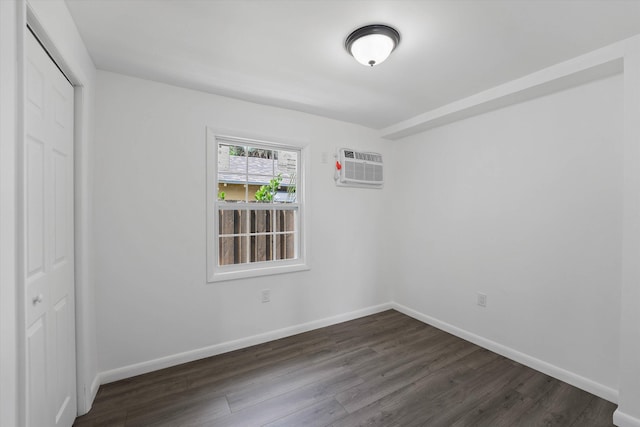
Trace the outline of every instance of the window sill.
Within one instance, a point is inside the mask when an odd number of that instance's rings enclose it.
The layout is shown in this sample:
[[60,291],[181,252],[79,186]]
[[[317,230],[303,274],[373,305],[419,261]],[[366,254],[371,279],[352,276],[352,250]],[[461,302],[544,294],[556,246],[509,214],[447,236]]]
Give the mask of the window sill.
[[211,274],[208,279],[210,283],[227,281],[241,279],[289,273],[310,270],[309,263],[299,262],[294,264],[274,265],[270,263],[264,264],[264,266],[259,266],[259,264],[251,264],[251,268],[246,268],[246,265],[238,266],[234,266],[230,269],[218,269]]

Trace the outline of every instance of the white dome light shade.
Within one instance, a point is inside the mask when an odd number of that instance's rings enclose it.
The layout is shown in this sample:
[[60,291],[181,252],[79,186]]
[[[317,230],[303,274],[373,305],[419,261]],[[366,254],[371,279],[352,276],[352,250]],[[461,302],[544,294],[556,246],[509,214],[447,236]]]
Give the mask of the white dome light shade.
[[351,47],[351,53],[356,60],[362,64],[368,66],[378,65],[388,58],[395,46],[393,40],[388,37],[388,36],[380,34],[374,34],[362,37],[354,41]]
[[400,40],[399,33],[393,28],[383,25],[370,25],[356,30],[350,34],[345,43],[345,47],[354,58],[363,65],[372,67],[383,62],[397,46]]

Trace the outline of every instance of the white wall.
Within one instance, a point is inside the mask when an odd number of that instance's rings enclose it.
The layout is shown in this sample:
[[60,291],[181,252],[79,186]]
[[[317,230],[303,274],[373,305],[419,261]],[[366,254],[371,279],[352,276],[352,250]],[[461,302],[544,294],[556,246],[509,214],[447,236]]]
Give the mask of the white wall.
[[[390,300],[387,284],[378,279],[380,237],[375,232],[384,222],[382,207],[386,190],[336,188],[333,182],[333,151],[342,146],[386,152],[387,146],[375,137],[373,131],[357,126],[301,113],[249,103],[106,72],[98,72],[96,120],[94,219],[95,230],[99,364],[107,381],[164,365],[156,359],[194,351],[187,359],[203,348],[376,306]],[[311,271],[219,283],[206,283],[206,255],[205,130],[207,126],[267,140],[274,138],[309,144],[311,151],[309,196]],[[272,289],[271,303],[260,302],[260,290]],[[328,164],[321,163],[322,152],[330,153]]]
[[614,415],[614,422],[621,427],[640,427],[640,353],[640,189],[640,108],[640,35],[628,40],[625,44],[625,69],[624,78],[625,94],[624,115],[625,131],[624,140],[624,178],[623,227],[622,278],[620,334],[621,338],[620,357],[620,366],[619,405]]
[[[392,215],[409,233],[388,237],[399,250],[391,264],[402,265],[393,290],[394,301],[424,315],[567,372],[592,391],[614,399],[618,384],[622,230],[622,204],[623,80],[619,75],[471,118],[405,138],[394,145],[392,159],[395,175],[391,190],[397,198],[409,201],[409,207],[399,204]],[[488,295],[487,308],[476,306],[477,291]]]
[[17,331],[16,242],[16,148],[17,125],[16,121],[17,93],[17,15],[18,10],[17,3],[13,1],[0,1],[0,427],[12,427],[18,425]]

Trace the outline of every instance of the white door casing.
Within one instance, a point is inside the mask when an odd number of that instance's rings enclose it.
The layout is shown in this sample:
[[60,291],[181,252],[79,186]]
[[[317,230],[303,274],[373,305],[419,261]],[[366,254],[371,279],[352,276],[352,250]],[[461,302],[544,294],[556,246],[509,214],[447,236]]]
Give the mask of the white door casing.
[[25,357],[26,379],[26,422],[28,427],[71,426],[77,413],[76,391],[74,269],[73,168],[73,140],[74,92],[72,87],[32,34],[27,30],[25,72],[25,127],[23,177],[23,282],[25,287],[26,353]]

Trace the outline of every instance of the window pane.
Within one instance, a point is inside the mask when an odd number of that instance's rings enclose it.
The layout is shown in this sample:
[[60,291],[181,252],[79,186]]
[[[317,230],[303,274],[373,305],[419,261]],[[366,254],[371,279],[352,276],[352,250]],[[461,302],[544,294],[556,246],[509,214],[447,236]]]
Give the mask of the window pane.
[[288,233],[286,234],[280,234],[275,236],[276,250],[276,260],[287,259],[295,259],[295,233]]
[[219,265],[230,265],[247,263],[247,236],[237,236],[233,237],[219,237],[219,259],[218,261]]
[[274,154],[273,150],[264,148],[249,147],[248,150],[248,156],[252,158],[270,159],[274,159]]
[[295,210],[275,210],[275,232],[293,232],[295,229]]
[[295,203],[296,199],[295,188],[291,189],[287,189],[286,191],[279,191],[274,195],[273,200],[274,202],[279,203]]
[[251,262],[273,261],[273,250],[272,243],[273,235],[252,235],[250,239],[251,248],[250,246]]
[[230,155],[235,156],[241,157],[245,157],[246,155],[246,147],[244,146],[229,144],[230,148]]
[[246,166],[247,162],[245,154],[245,147],[225,144],[218,144],[218,173],[246,173]]
[[266,176],[262,175],[249,175],[249,181],[253,183],[257,183],[255,186],[255,190],[249,195],[249,199],[262,202],[272,202],[277,200],[276,195],[278,194],[280,187],[281,177]]
[[278,150],[277,157],[276,174],[280,174],[281,178],[281,182],[280,191],[283,193],[278,195],[277,201],[291,203],[296,201],[296,183],[298,159],[298,152],[283,150]]
[[272,178],[274,178],[273,175],[268,175],[250,174],[248,177],[248,182],[253,185],[269,185]]
[[251,210],[250,213],[251,222],[251,234],[260,233],[272,232],[272,218],[273,214],[272,211],[266,210]]
[[218,184],[219,188],[225,185],[234,184],[240,184],[242,185],[247,183],[247,175],[240,173],[222,172],[218,174]]
[[239,234],[243,234],[247,233],[247,211],[243,210],[219,210],[219,235]]
[[246,201],[247,168],[246,147],[227,144],[218,144],[218,166],[217,173],[218,187],[217,200],[234,201]]
[[[262,152],[253,152],[254,156],[248,157],[248,175],[254,175],[261,176],[261,182],[263,183],[268,182],[270,178],[274,176],[274,160],[272,157],[272,152],[269,150],[262,150]],[[263,157],[258,155],[262,153]],[[248,149],[252,151],[256,149]]]
[[297,170],[298,157],[298,153],[294,151],[277,150],[276,156],[277,156],[276,174],[281,173],[283,177],[289,177],[296,174]]
[[218,173],[228,171],[230,170],[230,146],[226,144],[218,144],[218,165],[217,169]]
[[218,182],[218,188],[217,199],[225,201],[245,201],[247,196],[246,185],[240,180],[246,180],[245,176],[231,175],[227,175],[226,182]]

